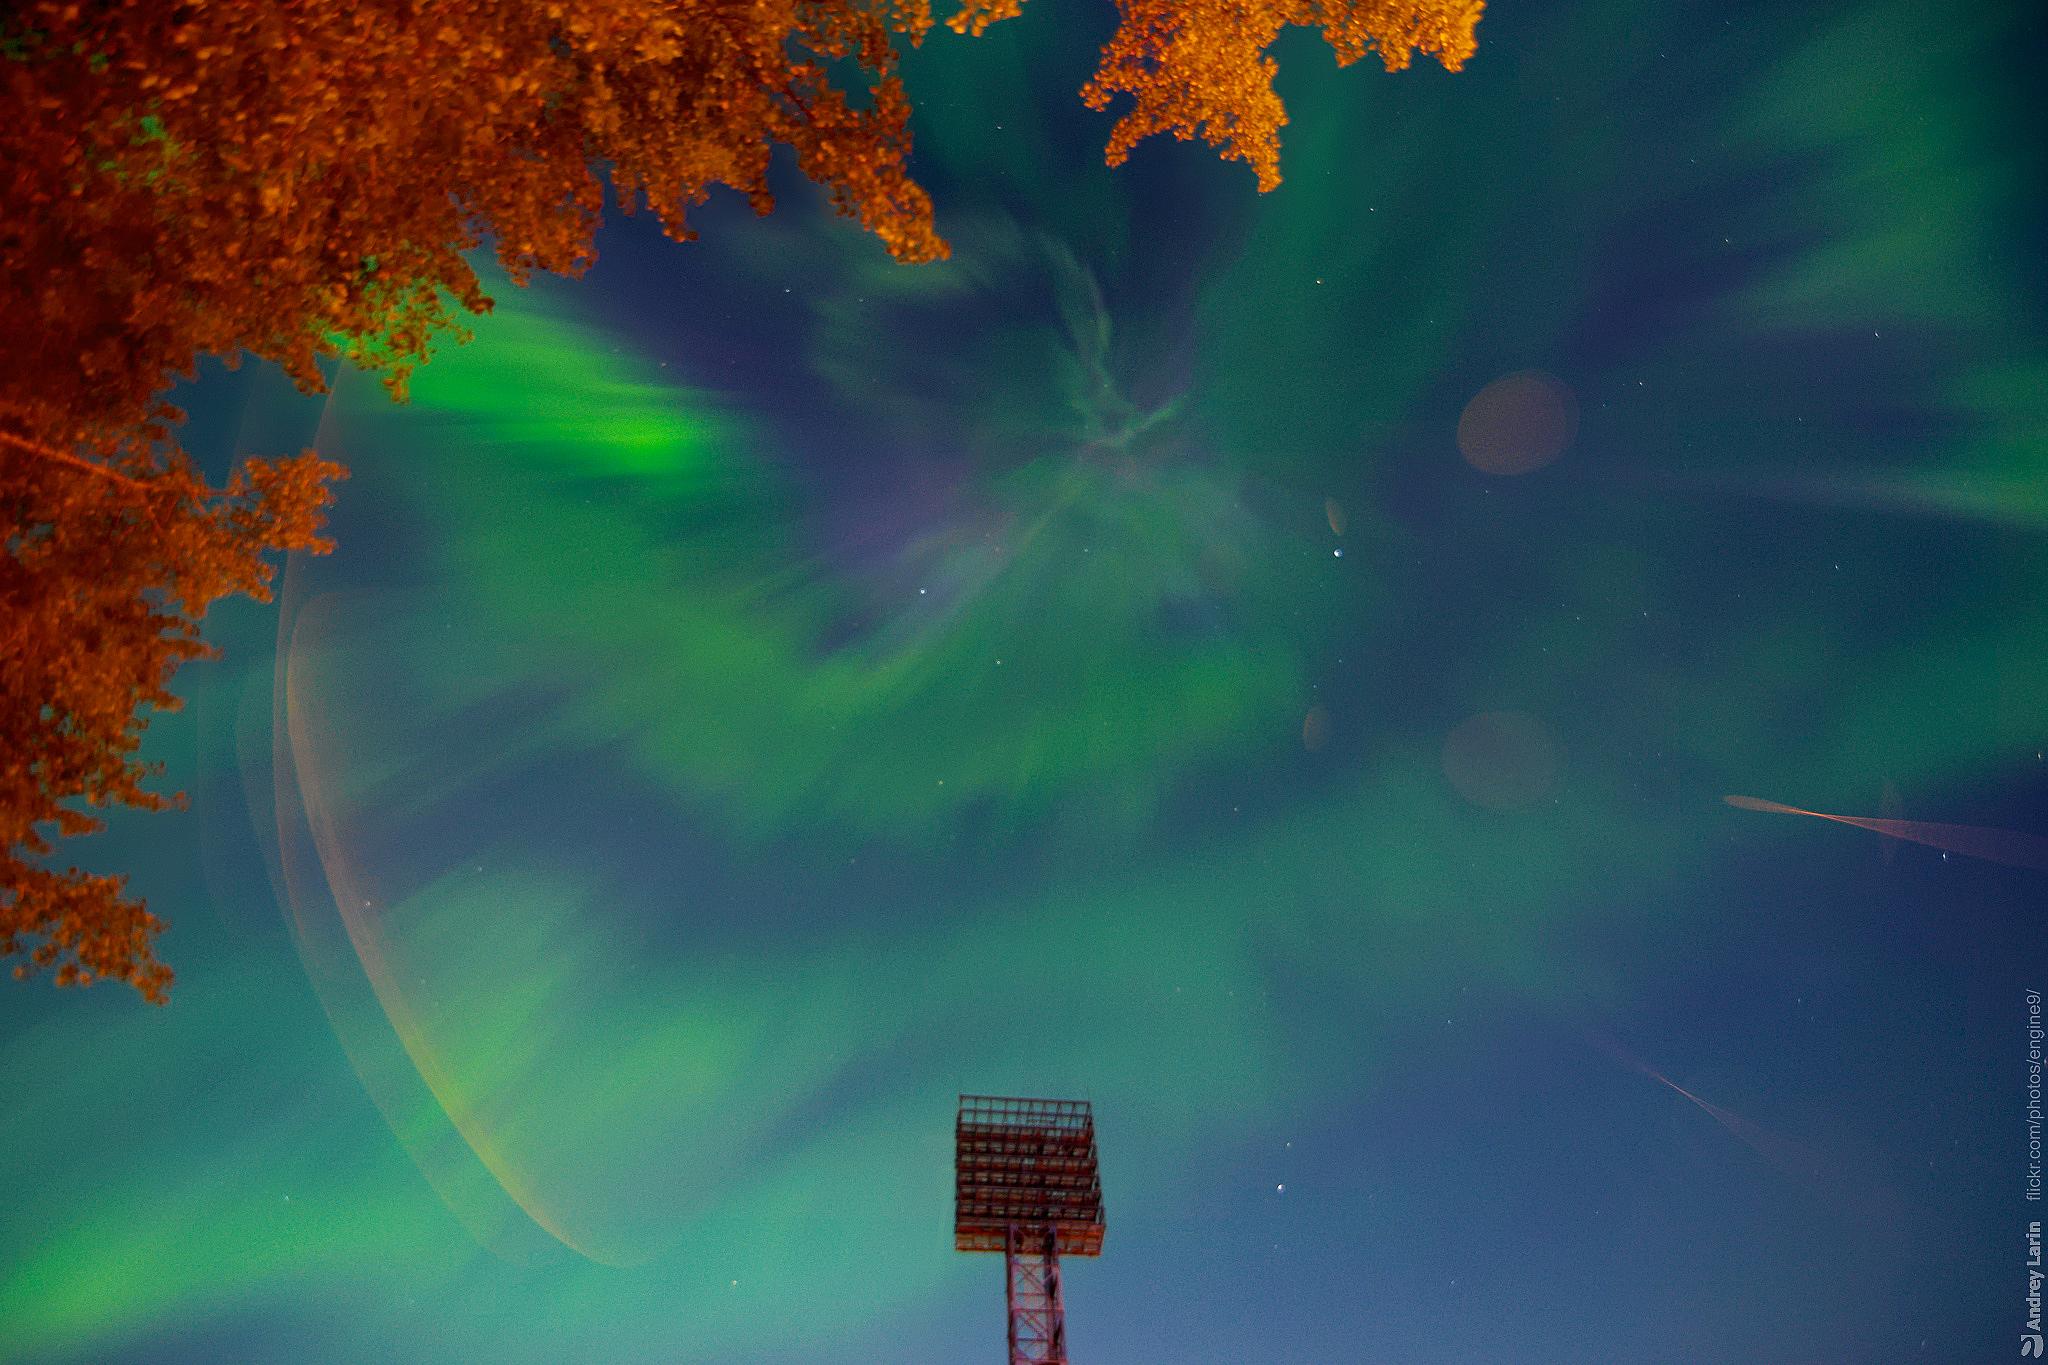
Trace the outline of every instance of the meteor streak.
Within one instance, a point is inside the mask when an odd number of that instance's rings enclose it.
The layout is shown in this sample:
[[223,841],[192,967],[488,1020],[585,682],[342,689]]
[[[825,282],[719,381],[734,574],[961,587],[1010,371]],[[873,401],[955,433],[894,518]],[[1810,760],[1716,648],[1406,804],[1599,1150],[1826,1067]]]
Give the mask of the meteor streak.
[[1783,1172],[1798,1179],[1810,1181],[1820,1176],[1824,1165],[1815,1155],[1797,1143],[1773,1133],[1737,1114],[1700,1097],[1637,1057],[1611,1038],[1589,1031],[1587,1035],[1592,1043],[1624,1065],[1674,1091],[1708,1114],[1727,1131]]
[[1909,841],[2005,865],[2048,871],[2048,839],[2022,832],[1974,826],[1840,815],[1814,811],[1748,796],[1727,795],[1724,802],[1739,809],[1806,816],[1871,830],[1891,838]]

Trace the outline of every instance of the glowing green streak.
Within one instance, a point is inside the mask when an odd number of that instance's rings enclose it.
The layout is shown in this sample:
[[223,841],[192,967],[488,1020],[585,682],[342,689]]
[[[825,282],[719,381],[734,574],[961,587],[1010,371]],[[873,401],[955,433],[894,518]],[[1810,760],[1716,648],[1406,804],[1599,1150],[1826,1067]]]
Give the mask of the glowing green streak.
[[[563,692],[561,704],[519,744],[522,752],[611,744],[623,733],[650,776],[711,798],[756,828],[819,815],[859,828],[946,821],[983,798],[1009,814],[1041,815],[1074,794],[1117,823],[1141,817],[1156,803],[1176,756],[1245,742],[1248,712],[1273,734],[1298,726],[1299,666],[1259,600],[1272,592],[1258,561],[1286,551],[1252,520],[1228,483],[1201,469],[1164,467],[1131,479],[1108,468],[1048,456],[993,486],[983,518],[911,547],[882,601],[820,574],[772,506],[777,486],[747,453],[739,423],[611,358],[592,382],[604,398],[608,425],[585,420],[586,400],[565,391],[606,351],[577,326],[516,320],[508,334],[514,382],[492,382],[499,338],[486,332],[462,356],[468,368],[419,385],[408,419],[449,442],[421,492],[442,505],[434,520],[453,532],[450,595],[425,605],[415,630],[395,603],[377,636],[350,644],[367,681],[391,669],[393,647],[444,654],[455,631],[476,664],[436,706],[461,705],[525,680]],[[410,802],[450,772],[362,774]],[[1176,641],[1175,603],[1203,612],[1220,597],[1223,624]],[[831,619],[867,613],[873,624],[834,650],[819,641]],[[650,443],[620,456],[612,441],[619,432],[665,432],[676,453]],[[396,667],[406,677],[446,676],[423,655]],[[537,357],[561,352],[557,379]],[[586,475],[608,479],[598,497]]]
[[469,345],[445,348],[415,376],[411,388],[417,431],[429,441],[434,426],[443,423],[469,447],[483,440],[513,457],[541,460],[555,477],[629,477],[647,486],[668,488],[699,481],[715,466],[717,448],[732,438],[732,427],[678,386],[656,382],[641,365],[621,361],[608,337],[571,319],[534,310],[525,292],[503,289],[498,309],[478,324],[478,339]]

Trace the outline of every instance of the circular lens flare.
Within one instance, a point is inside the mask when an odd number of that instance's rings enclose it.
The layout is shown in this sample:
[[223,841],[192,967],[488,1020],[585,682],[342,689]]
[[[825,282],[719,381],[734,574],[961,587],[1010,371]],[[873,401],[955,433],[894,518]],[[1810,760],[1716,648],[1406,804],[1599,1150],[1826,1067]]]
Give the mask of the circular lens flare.
[[1506,811],[1528,807],[1551,793],[1559,764],[1559,751],[1547,728],[1538,719],[1519,711],[1498,711],[1476,714],[1452,729],[1443,746],[1442,767],[1449,784],[1465,799],[1483,808]]
[[1531,370],[1509,374],[1488,384],[1467,403],[1457,426],[1458,446],[1465,460],[1481,472],[1498,475],[1521,475],[1540,469],[1558,458],[1570,444],[1577,431],[1577,403],[1570,389],[1559,380],[1543,372]]

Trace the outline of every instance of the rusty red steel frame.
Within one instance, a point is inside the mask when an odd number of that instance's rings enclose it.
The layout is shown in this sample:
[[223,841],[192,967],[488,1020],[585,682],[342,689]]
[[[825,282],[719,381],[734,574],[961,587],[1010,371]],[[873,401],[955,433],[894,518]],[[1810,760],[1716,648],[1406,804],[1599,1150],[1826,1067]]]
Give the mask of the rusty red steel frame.
[[1068,1365],[1059,1263],[1060,1256],[1099,1256],[1104,1238],[1103,1208],[1092,1112],[1087,1101],[961,1095],[956,1125],[955,1246],[960,1251],[1005,1253],[1011,1365]]

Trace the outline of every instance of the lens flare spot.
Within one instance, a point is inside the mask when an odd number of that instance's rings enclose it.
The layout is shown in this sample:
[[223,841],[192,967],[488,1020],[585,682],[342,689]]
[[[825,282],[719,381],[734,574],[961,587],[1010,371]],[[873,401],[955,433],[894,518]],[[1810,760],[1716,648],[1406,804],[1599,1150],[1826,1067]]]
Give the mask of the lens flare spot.
[[1542,722],[1518,710],[1475,714],[1452,730],[1442,748],[1442,767],[1447,780],[1458,793],[1473,804],[1493,810],[1514,810],[1536,803],[1552,792],[1559,764],[1559,748]]
[[1332,533],[1340,536],[1345,533],[1347,522],[1346,514],[1342,505],[1335,498],[1326,498],[1324,504],[1326,519]]
[[1577,431],[1577,403],[1570,389],[1555,377],[1533,370],[1509,374],[1487,385],[1467,403],[1457,426],[1457,440],[1461,454],[1475,469],[1494,475],[1518,475],[1532,472],[1554,461],[1570,444]]
[[1330,737],[1330,720],[1325,708],[1319,705],[1311,708],[1305,715],[1302,727],[1301,738],[1304,749],[1311,753],[1319,751],[1325,747]]

